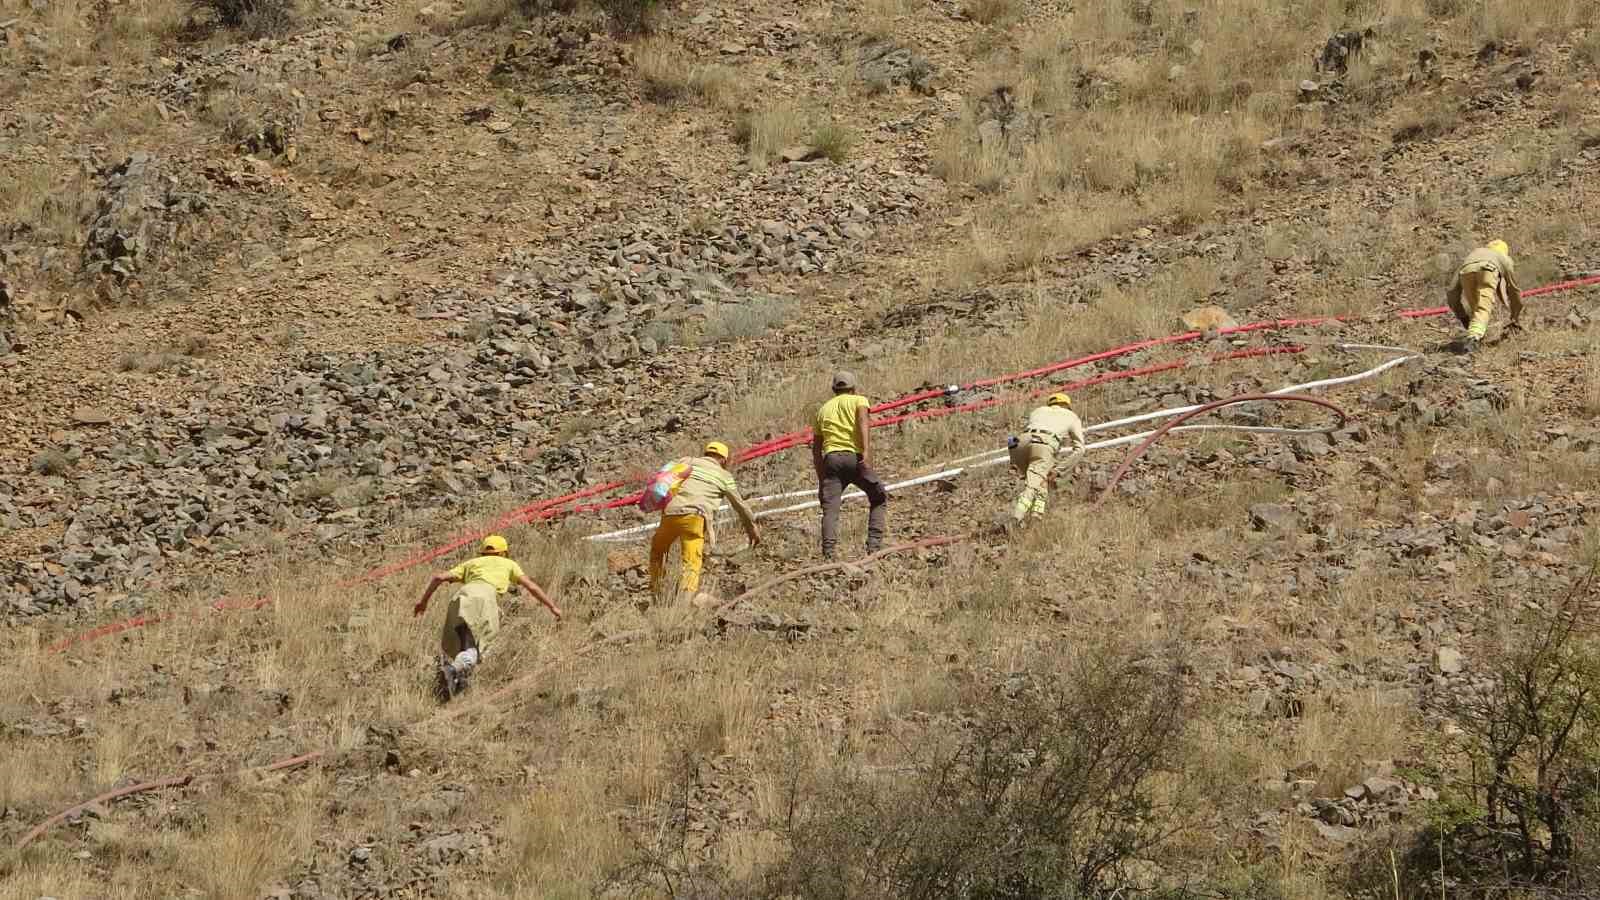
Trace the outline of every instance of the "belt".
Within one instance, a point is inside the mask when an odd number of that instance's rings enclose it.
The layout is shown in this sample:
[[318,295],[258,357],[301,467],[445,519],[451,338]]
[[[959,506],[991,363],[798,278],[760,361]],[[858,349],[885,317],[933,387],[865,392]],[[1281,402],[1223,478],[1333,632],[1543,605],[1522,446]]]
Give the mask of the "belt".
[[1054,432],[1038,429],[1028,429],[1025,433],[1035,439],[1044,439],[1038,442],[1053,444],[1059,446],[1061,440]]

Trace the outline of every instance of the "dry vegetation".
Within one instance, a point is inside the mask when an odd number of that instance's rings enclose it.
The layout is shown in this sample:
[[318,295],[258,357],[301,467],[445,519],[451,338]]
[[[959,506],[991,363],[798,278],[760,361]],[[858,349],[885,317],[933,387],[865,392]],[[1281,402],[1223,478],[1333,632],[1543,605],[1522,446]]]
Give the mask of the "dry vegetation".
[[[1196,10],[1164,0],[1097,4],[1027,31],[1015,55],[1000,55],[970,94],[961,120],[937,141],[933,170],[946,180],[995,195],[986,218],[1001,223],[1025,222],[1019,241],[1014,227],[976,225],[968,248],[950,263],[951,275],[963,283],[1038,266],[1058,255],[1148,222],[1185,232],[1223,208],[1252,205],[1264,176],[1258,150],[1264,140],[1323,124],[1325,109],[1295,103],[1295,83],[1310,74],[1305,51],[1342,26],[1371,23],[1378,31],[1342,79],[1360,116],[1383,117],[1392,104],[1400,110],[1392,132],[1395,143],[1442,138],[1457,120],[1464,97],[1445,88],[1399,104],[1385,86],[1405,79],[1423,29],[1465,24],[1481,39],[1512,45],[1595,25],[1595,10],[1564,0],[1533,4],[1488,3],[1453,6],[1402,0],[1381,0],[1311,13],[1284,5],[1215,0]],[[1520,158],[1516,174],[1545,168],[1549,150]],[[1576,94],[1558,106],[1558,121],[1574,121]]]
[[[480,836],[486,849],[416,877],[415,890],[438,896],[577,898],[603,891],[665,897],[1022,897],[1131,895],[1331,900],[1355,889],[1308,817],[1289,815],[1269,847],[1249,831],[1293,772],[1316,774],[1308,799],[1336,797],[1375,762],[1427,756],[1441,746],[1410,691],[1334,681],[1258,709],[1220,684],[1264,659],[1320,659],[1334,643],[1356,668],[1432,654],[1434,637],[1395,624],[1410,593],[1455,604],[1494,598],[1488,557],[1441,577],[1426,560],[1353,559],[1338,585],[1288,594],[1277,586],[1304,549],[1247,529],[1241,510],[1300,496],[1335,498],[1312,541],[1391,527],[1404,513],[1448,519],[1451,501],[1600,485],[1591,453],[1530,458],[1565,405],[1600,415],[1600,360],[1592,328],[1538,346],[1580,354],[1568,381],[1513,389],[1491,419],[1377,435],[1360,452],[1394,470],[1393,479],[1357,482],[1354,459],[1336,459],[1322,484],[1223,466],[1199,472],[1174,450],[1170,477],[1093,515],[1057,515],[1003,546],[960,545],[775,591],[760,609],[811,623],[789,639],[731,625],[724,633],[689,603],[645,605],[611,587],[614,572],[641,586],[639,547],[601,548],[564,529],[512,528],[514,553],[570,614],[555,628],[531,602],[507,606],[506,629],[468,696],[441,711],[431,698],[427,660],[441,611],[413,620],[416,577],[351,588],[333,585],[380,560],[356,555],[313,570],[288,556],[248,580],[219,571],[160,607],[185,613],[222,594],[266,592],[276,603],[261,612],[192,615],[65,655],[44,650],[44,629],[11,629],[3,640],[10,682],[0,707],[0,809],[27,825],[111,786],[191,770],[193,785],[97,811],[0,864],[15,896],[256,898],[318,873],[347,872],[367,889],[404,883],[436,834]],[[1424,185],[1388,210],[1334,195],[1297,218],[1259,225],[1236,259],[1209,252],[1166,259],[1151,277],[1049,282],[1045,272],[1068,253],[1144,226],[1172,237],[1257,208],[1278,185],[1262,141],[1330,123],[1292,98],[1310,47],[1351,21],[1381,23],[1380,39],[1347,78],[1352,103],[1395,145],[1447,137],[1464,97],[1443,86],[1399,101],[1380,88],[1404,77],[1410,42],[1432,27],[1513,44],[1583,31],[1570,58],[1600,66],[1594,6],[1581,0],[1366,0],[1335,6],[1232,0],[1083,3],[1059,21],[1010,0],[972,0],[963,16],[1016,42],[985,60],[960,115],[929,149],[933,172],[976,198],[952,243],[931,248],[906,282],[943,297],[946,278],[964,286],[1023,279],[1006,327],[956,326],[858,365],[873,398],[1028,366],[1173,330],[1187,308],[1255,290],[1272,267],[1304,266],[1317,276],[1296,304],[1318,312],[1378,312],[1377,286],[1433,298],[1463,241],[1455,200]],[[1497,745],[1520,676],[1546,676],[1587,718],[1556,763],[1577,797],[1594,759],[1592,635],[1572,615],[1495,632],[1495,688],[1458,715],[1479,720],[1444,773],[1463,795],[1423,831],[1377,835],[1391,879],[1363,871],[1371,896],[1419,898],[1445,847],[1474,863],[1537,857],[1528,875],[1549,875],[1596,846],[1594,817],[1545,784],[1525,785],[1550,737]],[[654,35],[628,47],[644,96],[732,127],[753,169],[795,146],[835,162],[849,159],[861,120],[766,96],[744,112],[734,70],[696,62],[675,37]],[[1499,147],[1485,177],[1523,181],[1522,203],[1553,212],[1507,229],[1532,285],[1556,272],[1545,250],[1593,245],[1593,225],[1545,176],[1569,150],[1534,140]],[[825,358],[760,359],[761,378],[719,414],[719,428],[741,439],[799,426],[839,348]],[[93,198],[82,177],[8,161],[0,217],[60,245],[74,242]],[[77,66],[113,47],[145,57],[175,33],[180,9],[135,2],[96,30],[86,9],[52,0],[62,57]],[[1022,398],[982,414],[897,427],[880,444],[901,475],[998,442],[1026,409]],[[245,78],[200,100],[194,115],[231,147],[307,122],[294,94]],[[663,347],[769,340],[811,304],[777,296],[717,307],[693,330],[664,325],[650,335]],[[939,529],[1003,507],[1015,483],[994,469],[896,502],[896,519]],[[705,588],[723,595],[813,559],[809,519],[776,520],[759,555],[713,562]],[[1218,393],[1303,372],[1269,359],[1206,369],[1183,384]],[[122,372],[162,372],[220,352],[199,335],[116,359]],[[1451,446],[1523,461],[1459,475],[1444,500],[1428,494],[1430,465]],[[561,4],[483,3],[437,30],[497,27]],[[924,4],[869,0],[861,32],[887,36],[927,11]],[[1472,844],[1490,784],[1523,844]],[[217,20],[246,34],[280,33],[289,21],[235,3],[213,7]],[[1119,383],[1079,398],[1090,422],[1148,398]],[[746,488],[794,489],[806,467],[791,460],[739,473]],[[1559,128],[1580,128],[1593,99],[1570,86],[1552,107]],[[655,3],[602,3],[622,31],[648,30]],[[297,484],[296,495],[340,506],[352,486],[326,475]],[[853,317],[889,316],[911,290],[852,302]],[[397,548],[462,524],[426,519],[396,530]],[[32,458],[39,475],[70,477],[76,459],[53,449]],[[372,47],[409,87],[424,58]],[[306,768],[265,774],[260,765],[311,749],[329,754]],[[1245,456],[1259,444],[1226,436],[1184,446]],[[718,232],[716,212],[686,211],[686,234]],[[385,100],[362,119],[385,147]],[[1404,395],[1411,375],[1397,372],[1371,392]],[[1486,364],[1509,370],[1520,349],[1490,349]],[[1228,574],[1223,582],[1188,577],[1197,559]],[[296,327],[279,333],[284,348],[315,338]],[[1446,255],[1445,268],[1419,257],[1419,240]],[[1205,351],[1180,347],[1145,358],[1153,363]],[[568,419],[557,442],[597,424]],[[860,541],[860,516],[849,515],[845,541]],[[1060,505],[1085,501],[1089,474]],[[83,720],[59,733],[36,722]]]

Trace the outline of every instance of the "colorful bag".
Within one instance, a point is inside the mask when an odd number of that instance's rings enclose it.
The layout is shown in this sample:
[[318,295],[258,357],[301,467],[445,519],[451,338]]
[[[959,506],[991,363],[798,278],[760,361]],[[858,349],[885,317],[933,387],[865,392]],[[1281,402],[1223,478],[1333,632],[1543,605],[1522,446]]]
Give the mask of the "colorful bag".
[[692,466],[680,460],[676,460],[665,464],[650,477],[639,501],[640,508],[646,512],[658,512],[666,507],[692,472]]

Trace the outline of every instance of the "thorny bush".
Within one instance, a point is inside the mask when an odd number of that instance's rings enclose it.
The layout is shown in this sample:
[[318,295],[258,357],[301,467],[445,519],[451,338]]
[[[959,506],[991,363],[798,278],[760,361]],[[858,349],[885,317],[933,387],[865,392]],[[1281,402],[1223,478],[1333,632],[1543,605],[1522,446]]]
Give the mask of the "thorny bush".
[[1548,609],[1535,611],[1532,622],[1521,623],[1501,652],[1484,654],[1487,672],[1477,683],[1454,694],[1445,706],[1462,731],[1457,748],[1466,771],[1453,816],[1437,817],[1410,853],[1420,891],[1429,896],[1501,896],[1511,889],[1591,893],[1600,886],[1600,683],[1600,640],[1590,607],[1600,587],[1592,573]]
[[[947,735],[924,734],[904,744],[901,765],[869,766],[860,752],[845,752],[825,771],[806,771],[804,765],[786,767],[783,820],[765,823],[782,840],[777,861],[741,885],[668,840],[643,851],[620,880],[661,890],[674,897],[762,897],[792,900],[1036,900],[1122,896],[1139,887],[1131,870],[1183,826],[1165,776],[1176,771],[1188,710],[1177,658],[1140,656],[1097,650],[969,687]],[[663,818],[669,824],[656,834],[680,834],[687,826],[690,785]]]

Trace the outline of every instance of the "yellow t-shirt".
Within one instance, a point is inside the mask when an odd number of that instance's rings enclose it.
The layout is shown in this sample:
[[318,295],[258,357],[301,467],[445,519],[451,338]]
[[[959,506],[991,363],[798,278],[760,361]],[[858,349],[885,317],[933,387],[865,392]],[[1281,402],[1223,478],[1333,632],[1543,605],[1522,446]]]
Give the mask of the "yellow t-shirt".
[[816,415],[814,423],[815,434],[822,442],[823,454],[835,452],[854,452],[859,454],[862,449],[857,443],[856,426],[860,417],[867,416],[869,405],[866,397],[858,394],[838,394],[822,405]]
[[507,592],[515,580],[524,576],[524,572],[518,563],[506,557],[490,555],[483,555],[464,562],[449,570],[449,574],[466,584],[481,582],[490,584],[500,596]]

